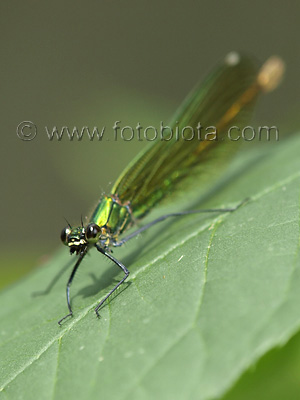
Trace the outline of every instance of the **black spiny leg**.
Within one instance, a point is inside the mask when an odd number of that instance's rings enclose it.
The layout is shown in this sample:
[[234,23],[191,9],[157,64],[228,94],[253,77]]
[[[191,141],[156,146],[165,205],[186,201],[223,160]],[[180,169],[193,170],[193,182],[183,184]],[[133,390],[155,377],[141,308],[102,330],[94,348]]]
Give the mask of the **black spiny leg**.
[[158,223],[163,221],[171,217],[177,217],[194,214],[201,213],[209,213],[214,212],[218,213],[223,212],[233,212],[246,203],[249,199],[248,198],[239,203],[236,207],[230,208],[208,209],[204,209],[187,211],[172,213],[164,215],[152,221],[138,229],[124,238],[114,243],[113,244],[114,247],[119,247],[123,245],[125,243],[139,234],[147,230]]
[[119,261],[97,244],[95,244],[95,246],[99,252],[100,252],[111,260],[120,268],[121,268],[125,275],[121,280],[108,294],[97,306],[95,309],[95,312],[98,318],[100,316],[98,311],[103,304],[118,287],[126,280],[129,274],[129,272],[125,266]]
[[61,325],[62,321],[63,321],[67,318],[73,315],[73,314],[70,302],[70,287],[76,272],[82,260],[86,253],[87,252],[83,252],[79,257],[72,271],[67,284],[66,289],[67,303],[69,311],[69,314],[66,315],[58,321],[58,324]]

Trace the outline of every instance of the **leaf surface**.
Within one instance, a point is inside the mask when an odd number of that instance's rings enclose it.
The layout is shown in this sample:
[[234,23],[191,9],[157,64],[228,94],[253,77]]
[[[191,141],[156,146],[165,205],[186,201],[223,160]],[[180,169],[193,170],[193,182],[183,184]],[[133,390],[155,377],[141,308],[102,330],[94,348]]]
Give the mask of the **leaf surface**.
[[[155,227],[121,249],[116,249],[114,255],[124,262],[131,272],[128,282],[102,309],[100,319],[96,319],[93,309],[122,275],[117,268],[94,250],[84,261],[71,288],[74,317],[59,327],[56,322],[66,313],[65,286],[71,266],[64,268],[70,260],[65,248],[60,251],[45,265],[21,281],[0,293],[0,399],[93,399],[98,398],[127,400],[158,399],[211,399],[223,396],[249,367],[273,347],[285,344],[300,328],[299,196],[300,184],[300,139],[294,138],[284,143],[277,143],[259,159],[253,156],[236,164],[236,169],[205,206],[227,207],[236,205],[248,196],[250,200],[233,213],[201,214],[178,218]],[[197,191],[197,187],[171,205],[179,211]],[[52,287],[48,292],[37,296],[36,291],[46,289],[48,284]],[[151,214],[152,219],[162,213],[160,209]],[[59,280],[54,279],[57,274],[62,275]]]

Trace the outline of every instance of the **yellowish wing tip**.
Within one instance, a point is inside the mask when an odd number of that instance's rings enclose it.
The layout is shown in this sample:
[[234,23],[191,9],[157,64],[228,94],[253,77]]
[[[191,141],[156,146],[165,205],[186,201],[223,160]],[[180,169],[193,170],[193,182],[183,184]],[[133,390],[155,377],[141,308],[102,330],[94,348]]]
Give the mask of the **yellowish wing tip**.
[[280,57],[276,56],[271,56],[262,66],[259,72],[257,77],[257,81],[261,88],[265,92],[269,92],[274,90],[280,83],[283,77],[285,70],[285,63]]

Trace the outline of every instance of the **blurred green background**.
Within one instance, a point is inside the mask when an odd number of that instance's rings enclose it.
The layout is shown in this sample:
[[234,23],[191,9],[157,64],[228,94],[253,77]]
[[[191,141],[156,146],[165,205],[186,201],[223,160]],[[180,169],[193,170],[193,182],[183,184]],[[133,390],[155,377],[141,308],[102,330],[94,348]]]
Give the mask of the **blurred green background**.
[[[19,1],[1,2],[1,61],[0,66],[3,125],[1,151],[1,191],[2,213],[0,277],[1,286],[6,285],[22,273],[42,263],[60,246],[60,231],[65,226],[64,216],[74,225],[92,209],[103,190],[108,192],[114,180],[145,142],[113,140],[112,127],[116,120],[121,120],[120,126],[141,124],[159,126],[160,121],[167,123],[172,114],[192,87],[210,71],[230,50],[241,50],[251,54],[262,62],[272,54],[279,54],[287,64],[286,78],[279,90],[262,99],[256,114],[256,121],[276,125],[282,130],[292,130],[298,126],[297,113],[300,92],[299,81],[299,55],[298,48],[300,3],[295,1],[180,1],[153,2],[142,0],[126,2],[117,1],[79,2],[57,2]],[[81,141],[58,140],[49,141],[44,126],[95,127],[107,126],[104,141],[89,141],[87,136]],[[33,141],[21,141],[16,134],[17,125],[24,120],[34,122],[38,131]]]

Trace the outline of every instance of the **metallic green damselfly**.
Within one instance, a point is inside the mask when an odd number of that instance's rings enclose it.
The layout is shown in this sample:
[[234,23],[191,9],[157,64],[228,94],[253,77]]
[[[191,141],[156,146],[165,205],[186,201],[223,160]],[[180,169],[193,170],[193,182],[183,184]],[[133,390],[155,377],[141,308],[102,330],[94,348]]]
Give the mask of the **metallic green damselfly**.
[[110,195],[103,195],[87,224],[74,228],[70,224],[61,232],[61,240],[70,250],[71,254],[76,253],[78,258],[69,278],[66,290],[69,313],[58,322],[59,324],[68,317],[73,315],[70,300],[70,287],[78,267],[89,250],[94,247],[101,253],[115,263],[123,271],[124,276],[95,308],[96,315],[99,316],[99,309],[114,291],[125,281],[129,274],[128,269],[112,255],[112,248],[120,246],[143,231],[168,218],[203,212],[230,212],[238,208],[207,209],[179,212],[161,216],[130,234],[120,239],[121,235],[148,214],[160,201],[173,192],[180,182],[193,172],[207,166],[208,161],[216,162],[223,158],[228,158],[228,152],[219,153],[218,149],[226,146],[237,147],[237,143],[226,136],[231,126],[237,126],[247,120],[259,95],[272,90],[278,85],[284,70],[284,63],[277,57],[271,57],[261,68],[257,68],[251,58],[237,53],[230,53],[217,69],[213,71],[201,85],[196,87],[176,113],[169,126],[196,127],[200,121],[203,127],[216,127],[217,136],[212,139],[210,135],[200,139],[195,137],[191,140],[179,139],[174,137],[154,142],[134,159],[124,171],[114,185]]

